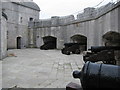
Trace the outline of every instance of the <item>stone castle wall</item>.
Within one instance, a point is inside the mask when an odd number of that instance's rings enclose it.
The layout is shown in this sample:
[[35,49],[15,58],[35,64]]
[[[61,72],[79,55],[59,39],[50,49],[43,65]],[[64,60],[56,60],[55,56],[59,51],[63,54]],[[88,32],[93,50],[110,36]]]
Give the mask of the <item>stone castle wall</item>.
[[[8,43],[7,47],[10,48],[17,48],[17,37],[21,37],[21,48],[24,48],[28,47],[28,23],[30,20],[30,18],[34,20],[35,19],[39,19],[39,10],[36,10],[36,6],[37,8],[36,3],[35,5],[32,1],[31,3],[29,2],[19,2],[21,3],[13,2],[3,2],[2,4],[2,8],[4,12],[8,17],[8,28],[7,32],[8,38]],[[35,10],[34,8],[35,6]],[[29,6],[30,5],[32,6]]]
[[97,9],[95,8],[88,8],[84,9],[84,12],[77,15],[77,19],[75,19],[73,15],[71,15],[63,17],[56,17],[58,16],[51,17],[51,19],[38,20],[30,23],[30,27],[31,26],[33,27],[28,28],[34,32],[33,37],[31,40],[33,40],[34,44],[34,46],[39,48],[43,43],[43,37],[48,36],[53,36],[57,38],[57,48],[59,49],[63,48],[63,44],[69,42],[71,42],[71,37],[74,35],[79,34],[84,36],[87,37],[87,47],[90,48],[90,46],[99,45],[103,45],[102,38],[103,35],[107,32],[111,31],[115,31],[120,33],[120,25],[119,27],[120,21],[120,2],[119,2],[116,4],[110,3]]
[[2,11],[2,4],[0,1],[0,17],[1,15],[0,20],[0,60],[6,57],[7,55],[7,17]]
[[1,50],[1,58],[0,59],[5,58],[7,55],[7,51],[6,53],[7,47],[7,22],[6,18],[2,16],[1,21],[1,27],[2,25],[1,30],[1,35],[0,36],[1,36],[0,40],[1,38],[0,42],[1,40],[0,52]]
[[[35,3],[30,0],[28,0],[27,1],[31,1],[31,2],[23,2],[23,0],[19,0],[21,2],[16,2],[16,0],[3,0],[1,1],[0,2],[0,17],[1,15],[0,20],[0,59],[2,59],[7,56],[7,49],[16,48],[25,48],[29,46],[28,29],[28,22],[33,20],[35,19],[39,19],[39,15],[40,9]],[[24,0],[25,1],[26,1],[26,0]]]
[[[2,54],[1,47],[1,17],[0,17],[0,60],[2,58]],[[2,16],[2,6],[1,5],[2,5],[0,0],[0,15],[1,16]]]

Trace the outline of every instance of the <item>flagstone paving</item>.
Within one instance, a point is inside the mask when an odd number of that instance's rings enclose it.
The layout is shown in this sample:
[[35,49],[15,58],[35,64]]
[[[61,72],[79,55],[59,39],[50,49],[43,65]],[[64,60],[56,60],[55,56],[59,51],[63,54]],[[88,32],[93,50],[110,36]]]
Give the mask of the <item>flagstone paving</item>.
[[27,88],[65,88],[68,83],[73,82],[79,84],[80,84],[80,80],[78,79],[74,79],[72,75],[72,72],[75,70],[81,70],[81,67],[82,69],[84,63],[82,57],[82,55],[78,54],[77,56],[76,54],[66,55],[62,54],[60,50],[49,50],[31,49],[14,49],[8,51],[8,57],[2,60],[2,87],[4,88],[8,88],[16,86],[18,87]]

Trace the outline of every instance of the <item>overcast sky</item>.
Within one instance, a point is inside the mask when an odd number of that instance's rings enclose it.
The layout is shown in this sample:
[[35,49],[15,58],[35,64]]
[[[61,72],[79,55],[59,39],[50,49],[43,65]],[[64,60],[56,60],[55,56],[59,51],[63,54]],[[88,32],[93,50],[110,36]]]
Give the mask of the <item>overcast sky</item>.
[[44,19],[51,18],[51,16],[65,16],[73,14],[75,15],[79,13],[78,12],[82,11],[83,10],[85,9],[83,8],[89,7],[93,7],[99,4],[101,4],[98,6],[103,5],[107,3],[113,1],[117,1],[115,0],[33,0],[40,8],[41,10],[40,15],[40,19]]

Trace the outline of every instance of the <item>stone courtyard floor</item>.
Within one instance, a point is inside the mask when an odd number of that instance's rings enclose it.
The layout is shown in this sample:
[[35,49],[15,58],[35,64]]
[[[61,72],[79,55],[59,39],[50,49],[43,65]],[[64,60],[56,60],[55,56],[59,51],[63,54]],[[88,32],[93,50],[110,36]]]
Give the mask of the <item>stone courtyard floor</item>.
[[81,70],[81,67],[82,69],[84,63],[82,57],[82,55],[78,54],[77,56],[76,54],[66,55],[62,54],[60,50],[49,50],[31,49],[14,49],[8,51],[8,57],[4,59],[0,63],[2,62],[2,87],[5,88],[10,88],[15,86],[23,88],[65,88],[68,83],[72,82],[80,84],[80,80],[78,79],[74,79],[72,75],[72,72],[75,70]]

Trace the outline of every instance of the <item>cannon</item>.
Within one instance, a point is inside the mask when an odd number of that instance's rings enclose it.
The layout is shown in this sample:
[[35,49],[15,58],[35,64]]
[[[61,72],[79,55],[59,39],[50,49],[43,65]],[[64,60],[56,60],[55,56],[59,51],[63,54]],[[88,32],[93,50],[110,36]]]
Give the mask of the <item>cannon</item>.
[[43,50],[56,49],[56,43],[52,41],[48,41],[50,42],[45,42],[44,45],[41,46],[40,49]]
[[92,62],[96,62],[101,61],[106,64],[111,64],[115,65],[116,63],[115,57],[114,50],[105,50],[101,51],[96,54],[88,54],[85,56],[83,56],[83,58],[84,62],[91,61]]
[[80,54],[80,47],[81,43],[65,43],[64,45],[65,47],[61,50],[62,54],[70,55],[71,51],[73,54]]
[[43,38],[43,43],[45,43],[41,46],[40,47],[41,50],[47,50],[52,49],[56,49],[56,40],[57,38],[50,36],[46,36],[44,37]]
[[115,55],[114,51],[119,50],[120,50],[120,46],[91,46],[91,49],[88,49],[92,51],[91,52],[87,52],[84,56],[83,54],[83,59],[85,62],[90,61],[92,62],[103,61],[103,63],[107,64],[111,64],[115,65],[116,64]]
[[79,78],[82,86],[83,90],[87,90],[91,88],[120,88],[120,66],[116,65],[104,64],[99,64],[93,63],[88,61],[88,62],[85,63],[81,71],[74,71],[73,73],[73,77],[75,78]]
[[96,53],[104,50],[120,50],[120,46],[92,46],[90,47],[92,48],[87,50],[91,50],[92,53]]

